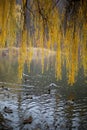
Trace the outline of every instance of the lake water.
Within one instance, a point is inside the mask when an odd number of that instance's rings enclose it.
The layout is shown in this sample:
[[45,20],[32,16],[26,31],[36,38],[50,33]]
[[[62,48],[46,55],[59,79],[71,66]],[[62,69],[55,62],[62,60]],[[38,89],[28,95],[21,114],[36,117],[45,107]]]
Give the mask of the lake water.
[[[78,76],[77,81],[73,86],[69,86],[67,83],[67,79],[65,76],[65,70],[63,67],[63,78],[61,81],[57,81],[55,77],[55,73],[54,65],[52,59],[54,59],[55,58],[51,58],[48,71],[44,70],[44,72],[42,75],[41,71],[41,67],[40,62],[34,59],[31,64],[30,73],[28,73],[28,69],[26,65],[27,64],[25,64],[23,72],[23,78],[21,82],[19,82],[18,77],[18,65],[17,58],[10,59],[6,56],[2,56],[4,57],[0,57],[0,130],[53,130],[87,130],[87,80],[85,77],[84,79],[83,70],[81,69]],[[31,116],[32,117],[31,121],[29,121]]]

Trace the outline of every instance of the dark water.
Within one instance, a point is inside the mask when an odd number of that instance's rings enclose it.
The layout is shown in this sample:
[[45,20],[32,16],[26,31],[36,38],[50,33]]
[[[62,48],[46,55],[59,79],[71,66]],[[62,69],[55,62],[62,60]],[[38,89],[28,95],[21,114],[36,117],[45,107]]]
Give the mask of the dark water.
[[[55,77],[53,64],[51,60],[50,62],[49,69],[42,74],[41,72],[41,68],[40,63],[38,63],[34,60],[32,61],[31,66],[31,71],[32,72],[28,73],[26,63],[25,65],[23,73],[23,78],[21,83],[19,85],[18,75],[17,77],[18,71],[18,64],[16,59],[14,57],[14,60],[10,60],[6,57],[2,58],[0,58],[0,130],[52,130],[87,130],[87,87],[86,78],[84,78],[82,69],[80,73],[79,71],[79,76],[76,83],[72,86],[69,86],[66,79],[65,74],[64,67],[63,70],[63,79],[60,81],[56,81]],[[31,121],[26,122],[26,119],[30,121],[30,117],[32,117]]]

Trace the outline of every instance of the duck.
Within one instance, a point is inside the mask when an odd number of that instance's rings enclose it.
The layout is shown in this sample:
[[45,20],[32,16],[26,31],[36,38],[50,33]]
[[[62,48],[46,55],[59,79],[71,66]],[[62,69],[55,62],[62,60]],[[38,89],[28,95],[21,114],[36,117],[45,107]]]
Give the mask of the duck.
[[74,99],[72,100],[68,100],[66,103],[66,105],[73,105],[74,103]]
[[0,123],[4,122],[4,117],[2,113],[0,111]]
[[52,94],[54,94],[56,90],[57,85],[55,83],[51,83],[48,87],[48,94],[54,93]]
[[26,119],[24,119],[23,124],[31,124],[33,120],[32,116],[28,116],[30,117]]
[[2,87],[2,90],[10,91],[9,90],[6,86],[5,88],[3,84],[1,87]]
[[58,86],[54,83],[52,83],[48,86],[51,87],[56,87]]
[[12,109],[9,109],[11,108],[5,106],[4,109],[5,114],[6,113],[10,113],[8,114],[13,113]]

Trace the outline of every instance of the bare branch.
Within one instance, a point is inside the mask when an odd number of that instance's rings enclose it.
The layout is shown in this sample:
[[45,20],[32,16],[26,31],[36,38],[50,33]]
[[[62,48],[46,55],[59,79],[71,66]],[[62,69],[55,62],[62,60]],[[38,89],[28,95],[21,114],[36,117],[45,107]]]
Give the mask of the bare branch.
[[56,7],[60,0],[57,0],[54,4],[51,10],[52,10]]
[[47,21],[47,17],[44,15],[44,11],[43,8],[40,7],[39,0],[37,0],[38,7],[39,11],[39,13],[41,16],[43,20]]
[[33,11],[26,5],[26,9],[34,16],[35,16]]

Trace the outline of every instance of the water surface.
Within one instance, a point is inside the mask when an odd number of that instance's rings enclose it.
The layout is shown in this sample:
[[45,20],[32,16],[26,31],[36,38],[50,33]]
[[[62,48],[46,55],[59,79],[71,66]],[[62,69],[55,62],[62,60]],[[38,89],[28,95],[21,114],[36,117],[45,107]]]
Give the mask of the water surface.
[[[87,84],[86,79],[83,74],[83,69],[81,69],[79,73],[79,77],[77,78],[77,82],[72,86],[71,86],[67,84],[67,80],[65,74],[65,69],[64,67],[62,68],[63,72],[63,78],[61,81],[57,81],[55,77],[55,70],[54,65],[52,61],[52,57],[49,63],[49,69],[45,70],[43,74],[41,72],[41,66],[40,62],[34,59],[31,64],[30,72],[29,74],[27,66],[25,63],[23,74],[23,78],[21,82],[19,82],[18,77],[18,67],[17,58],[9,59],[8,56],[3,56],[5,57],[0,57],[0,130],[5,130],[3,129],[9,130],[13,129],[14,130],[86,130],[87,128]],[[24,123],[24,121],[30,117],[31,115],[32,119],[31,123]],[[5,111],[5,108],[8,108],[8,111]],[[46,65],[47,61],[45,58],[45,63]],[[9,113],[9,109],[13,111]]]

